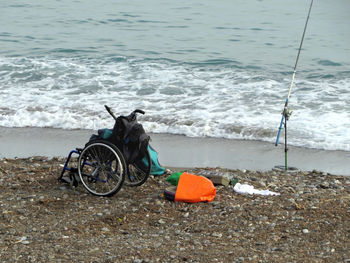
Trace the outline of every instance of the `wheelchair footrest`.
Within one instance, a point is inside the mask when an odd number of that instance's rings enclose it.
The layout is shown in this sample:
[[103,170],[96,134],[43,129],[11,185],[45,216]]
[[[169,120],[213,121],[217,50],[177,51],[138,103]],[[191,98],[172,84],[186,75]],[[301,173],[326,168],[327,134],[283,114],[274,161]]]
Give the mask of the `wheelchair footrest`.
[[[75,154],[79,156],[82,150],[83,149],[77,148],[76,150],[72,150],[69,154],[63,168],[60,176],[58,179],[58,181],[71,184],[75,186],[77,186],[80,179],[78,175],[78,169],[74,167],[68,167],[68,165],[70,161],[72,155]],[[68,170],[69,174],[67,177],[65,174]]]
[[81,181],[79,175],[78,177],[78,172],[76,168],[70,168],[70,171],[68,176],[63,176],[59,178],[59,181],[62,182],[69,184],[75,187],[77,187],[79,182]]

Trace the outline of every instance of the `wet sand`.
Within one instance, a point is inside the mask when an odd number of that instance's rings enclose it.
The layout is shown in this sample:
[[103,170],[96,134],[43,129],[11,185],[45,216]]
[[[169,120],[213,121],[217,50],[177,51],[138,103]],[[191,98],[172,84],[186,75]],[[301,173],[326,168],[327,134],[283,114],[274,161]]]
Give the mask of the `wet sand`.
[[[284,145],[281,144],[277,147],[272,143],[256,141],[234,140],[211,138],[192,138],[180,135],[160,134],[151,134],[152,139],[151,144],[159,153],[159,160],[163,166],[178,167],[220,167],[232,169],[241,169],[263,171],[271,170],[275,165],[284,165]],[[83,147],[88,140],[90,136],[94,131],[90,130],[68,130],[45,128],[8,128],[0,127],[0,158],[8,158],[38,156],[67,156],[69,151],[77,147]],[[337,175],[350,175],[350,152],[340,151],[329,151],[296,147],[289,147],[288,156],[288,165],[306,171],[316,170]]]

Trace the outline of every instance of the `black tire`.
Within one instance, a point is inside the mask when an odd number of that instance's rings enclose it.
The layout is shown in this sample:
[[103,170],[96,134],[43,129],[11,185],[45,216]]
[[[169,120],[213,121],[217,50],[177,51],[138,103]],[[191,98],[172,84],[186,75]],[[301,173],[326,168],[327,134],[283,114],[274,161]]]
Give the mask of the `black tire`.
[[125,179],[126,169],[126,164],[123,156],[119,149],[110,142],[103,140],[94,140],[87,143],[80,155],[78,161],[78,173],[81,181],[85,188],[92,194],[98,196],[111,196],[117,193],[121,188]]
[[149,176],[151,171],[152,166],[151,157],[148,151],[147,150],[145,157],[142,159],[132,164],[128,165],[127,173],[124,184],[131,187],[139,186],[145,183]]

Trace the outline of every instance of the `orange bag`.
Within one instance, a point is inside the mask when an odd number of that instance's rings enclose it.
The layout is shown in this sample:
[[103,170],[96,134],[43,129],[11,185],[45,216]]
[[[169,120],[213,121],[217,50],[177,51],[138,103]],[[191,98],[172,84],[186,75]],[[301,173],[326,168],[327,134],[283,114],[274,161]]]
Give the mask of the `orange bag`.
[[184,172],[180,177],[177,187],[175,195],[175,201],[190,202],[188,203],[205,202],[205,201],[209,202],[213,201],[216,194],[216,189],[211,181],[203,176],[199,176],[191,174]]

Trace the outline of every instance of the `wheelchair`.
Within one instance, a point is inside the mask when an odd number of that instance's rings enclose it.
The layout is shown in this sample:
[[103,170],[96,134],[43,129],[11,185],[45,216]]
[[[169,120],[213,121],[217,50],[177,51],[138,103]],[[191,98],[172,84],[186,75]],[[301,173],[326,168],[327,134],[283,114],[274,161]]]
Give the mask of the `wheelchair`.
[[118,192],[124,184],[131,187],[139,186],[145,183],[150,174],[152,166],[151,157],[148,149],[149,137],[144,131],[142,125],[137,122],[137,113],[146,114],[143,110],[136,109],[127,116],[122,116],[116,117],[110,107],[105,105],[107,112],[114,118],[115,122],[113,129],[102,129],[98,130],[98,134],[93,134],[83,148],[77,148],[69,153],[58,180],[62,182],[69,183],[76,187],[81,182],[89,193],[98,196],[112,196]]

